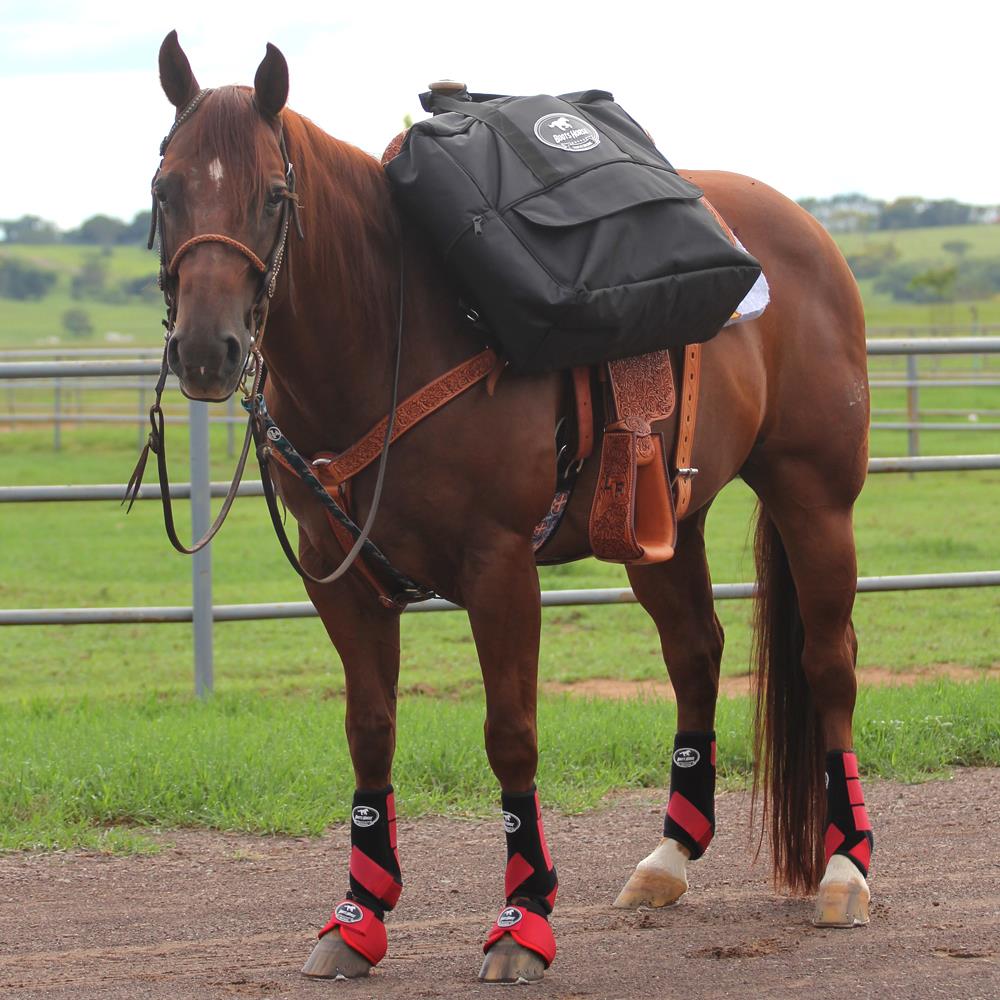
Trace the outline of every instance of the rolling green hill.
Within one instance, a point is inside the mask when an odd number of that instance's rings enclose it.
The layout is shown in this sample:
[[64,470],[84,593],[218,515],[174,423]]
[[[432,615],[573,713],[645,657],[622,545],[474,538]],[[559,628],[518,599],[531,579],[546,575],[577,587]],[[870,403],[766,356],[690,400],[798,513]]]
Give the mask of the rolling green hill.
[[[0,348],[109,346],[114,345],[158,346],[162,339],[162,306],[156,296],[113,301],[72,297],[72,278],[96,255],[107,267],[107,287],[116,290],[121,282],[156,276],[156,254],[137,247],[117,247],[103,251],[95,247],[63,244],[43,245],[0,244],[0,261],[13,258],[53,272],[58,276],[52,291],[40,301],[20,301],[0,297]],[[836,241],[846,255],[857,254],[871,248],[891,244],[896,250],[898,262],[926,262],[929,267],[948,267],[959,258],[944,248],[947,243],[967,244],[961,255],[969,261],[1000,260],[1000,225],[970,225],[864,233],[837,234]],[[895,301],[890,295],[874,291],[874,279],[864,279],[860,283],[870,326],[962,325],[1000,323],[1000,296],[967,302],[926,304]],[[81,308],[87,312],[94,332],[85,336],[71,336],[63,326],[62,315],[70,308]]]

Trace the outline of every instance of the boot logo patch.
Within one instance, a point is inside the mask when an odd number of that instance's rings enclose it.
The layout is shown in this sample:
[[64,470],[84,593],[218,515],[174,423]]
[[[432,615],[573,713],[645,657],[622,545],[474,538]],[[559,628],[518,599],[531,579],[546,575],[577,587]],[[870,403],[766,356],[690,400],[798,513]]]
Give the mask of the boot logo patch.
[[343,902],[336,907],[335,912],[335,916],[338,921],[348,924],[353,924],[362,921],[364,915],[359,906],[351,902]]
[[378,810],[372,807],[364,806],[355,806],[352,810],[352,821],[355,826],[362,828],[367,828],[376,824],[380,818],[380,814]]
[[519,908],[511,906],[504,909],[497,918],[497,926],[501,928],[510,928],[521,922],[523,918],[523,913]]
[[684,768],[689,768],[693,767],[699,762],[701,755],[695,748],[679,748],[673,752],[673,762],[677,767]]
[[521,821],[519,817],[510,812],[504,810],[502,811],[504,831],[508,834],[514,834],[521,826]]

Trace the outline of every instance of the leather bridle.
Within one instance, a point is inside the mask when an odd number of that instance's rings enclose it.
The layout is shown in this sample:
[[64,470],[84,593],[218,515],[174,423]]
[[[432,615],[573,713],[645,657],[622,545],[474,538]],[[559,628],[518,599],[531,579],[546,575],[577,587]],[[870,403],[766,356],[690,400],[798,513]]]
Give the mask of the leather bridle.
[[217,243],[231,248],[243,255],[261,276],[251,313],[250,346],[239,385],[246,399],[253,399],[261,392],[265,373],[261,347],[270,306],[276,287],[278,275],[285,258],[290,225],[294,223],[299,239],[303,239],[294,168],[289,158],[279,118],[278,142],[284,165],[285,187],[282,193],[281,215],[275,240],[266,263],[250,248],[234,237],[217,233],[198,234],[183,242],[168,259],[163,212],[155,188],[169,144],[182,124],[188,121],[212,90],[203,88],[178,115],[160,145],[160,162],[152,182],[152,209],[148,249],[158,240],[160,263],[158,281],[166,307],[164,352],[149,414],[151,431],[127,486],[124,500],[130,509],[138,494],[150,449],[157,455],[157,459],[166,532],[173,547],[184,554],[192,554],[207,545],[220,529],[234,501],[242,478],[253,437],[253,417],[251,413],[232,482],[219,513],[206,533],[189,547],[184,545],[177,536],[173,519],[166,460],[164,426],[161,398],[169,371],[168,358],[169,342],[175,326],[177,309],[177,272],[183,258],[194,247],[208,243]]
[[[385,477],[389,447],[396,423],[404,320],[404,244],[400,238],[398,311],[390,406],[379,460],[374,492],[366,522],[360,529],[343,510],[332,512],[354,538],[354,544],[339,566],[327,576],[317,577],[307,571],[292,550],[284,528],[268,463],[274,442],[284,440],[286,455],[302,460],[265,411],[263,387],[267,371],[261,348],[270,305],[287,248],[288,231],[293,221],[299,238],[303,239],[294,169],[289,159],[279,118],[278,142],[286,171],[278,233],[266,264],[251,248],[230,236],[214,233],[196,235],[183,243],[167,261],[162,210],[154,188],[168,145],[179,127],[191,117],[211,90],[201,90],[178,116],[160,146],[161,161],[154,178],[152,217],[148,245],[150,249],[159,233],[160,284],[166,307],[164,352],[154,400],[149,412],[151,431],[126,488],[124,499],[130,509],[139,493],[149,451],[156,453],[165,530],[175,550],[190,555],[205,547],[220,530],[237,495],[251,444],[255,442],[266,502],[279,543],[290,564],[304,580],[328,584],[344,576],[362,553],[379,565],[405,600],[424,600],[432,594],[395,569],[369,538],[379,507]],[[173,518],[168,479],[163,414],[160,403],[168,372],[169,339],[173,332],[177,311],[176,272],[184,256],[195,246],[215,242],[239,251],[262,277],[251,313],[251,345],[239,384],[249,416],[246,433],[232,481],[219,513],[206,533],[188,548],[177,536]],[[308,486],[315,477],[306,470],[297,474]],[[403,606],[397,601],[390,601],[390,606]]]

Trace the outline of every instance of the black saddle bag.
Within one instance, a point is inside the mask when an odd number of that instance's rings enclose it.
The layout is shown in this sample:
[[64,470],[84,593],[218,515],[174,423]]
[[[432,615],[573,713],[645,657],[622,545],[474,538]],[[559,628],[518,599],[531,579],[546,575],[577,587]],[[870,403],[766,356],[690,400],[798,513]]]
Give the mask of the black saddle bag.
[[402,211],[423,229],[504,355],[521,371],[539,372],[592,363],[707,340],[720,330],[760,274],[759,262],[733,245],[701,200],[702,191],[679,176],[636,122],[605,92],[591,91],[557,97],[485,97],[462,100],[425,93],[421,100],[436,116],[415,124],[386,171]]

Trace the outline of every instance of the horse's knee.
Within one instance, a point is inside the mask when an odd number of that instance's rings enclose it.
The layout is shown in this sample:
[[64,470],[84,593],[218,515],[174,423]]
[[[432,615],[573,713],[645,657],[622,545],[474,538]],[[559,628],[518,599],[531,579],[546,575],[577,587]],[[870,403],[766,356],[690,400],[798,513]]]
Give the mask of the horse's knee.
[[488,718],[484,727],[487,755],[492,769],[505,789],[525,790],[532,784],[537,766],[537,734],[534,722],[527,719],[494,719]]

